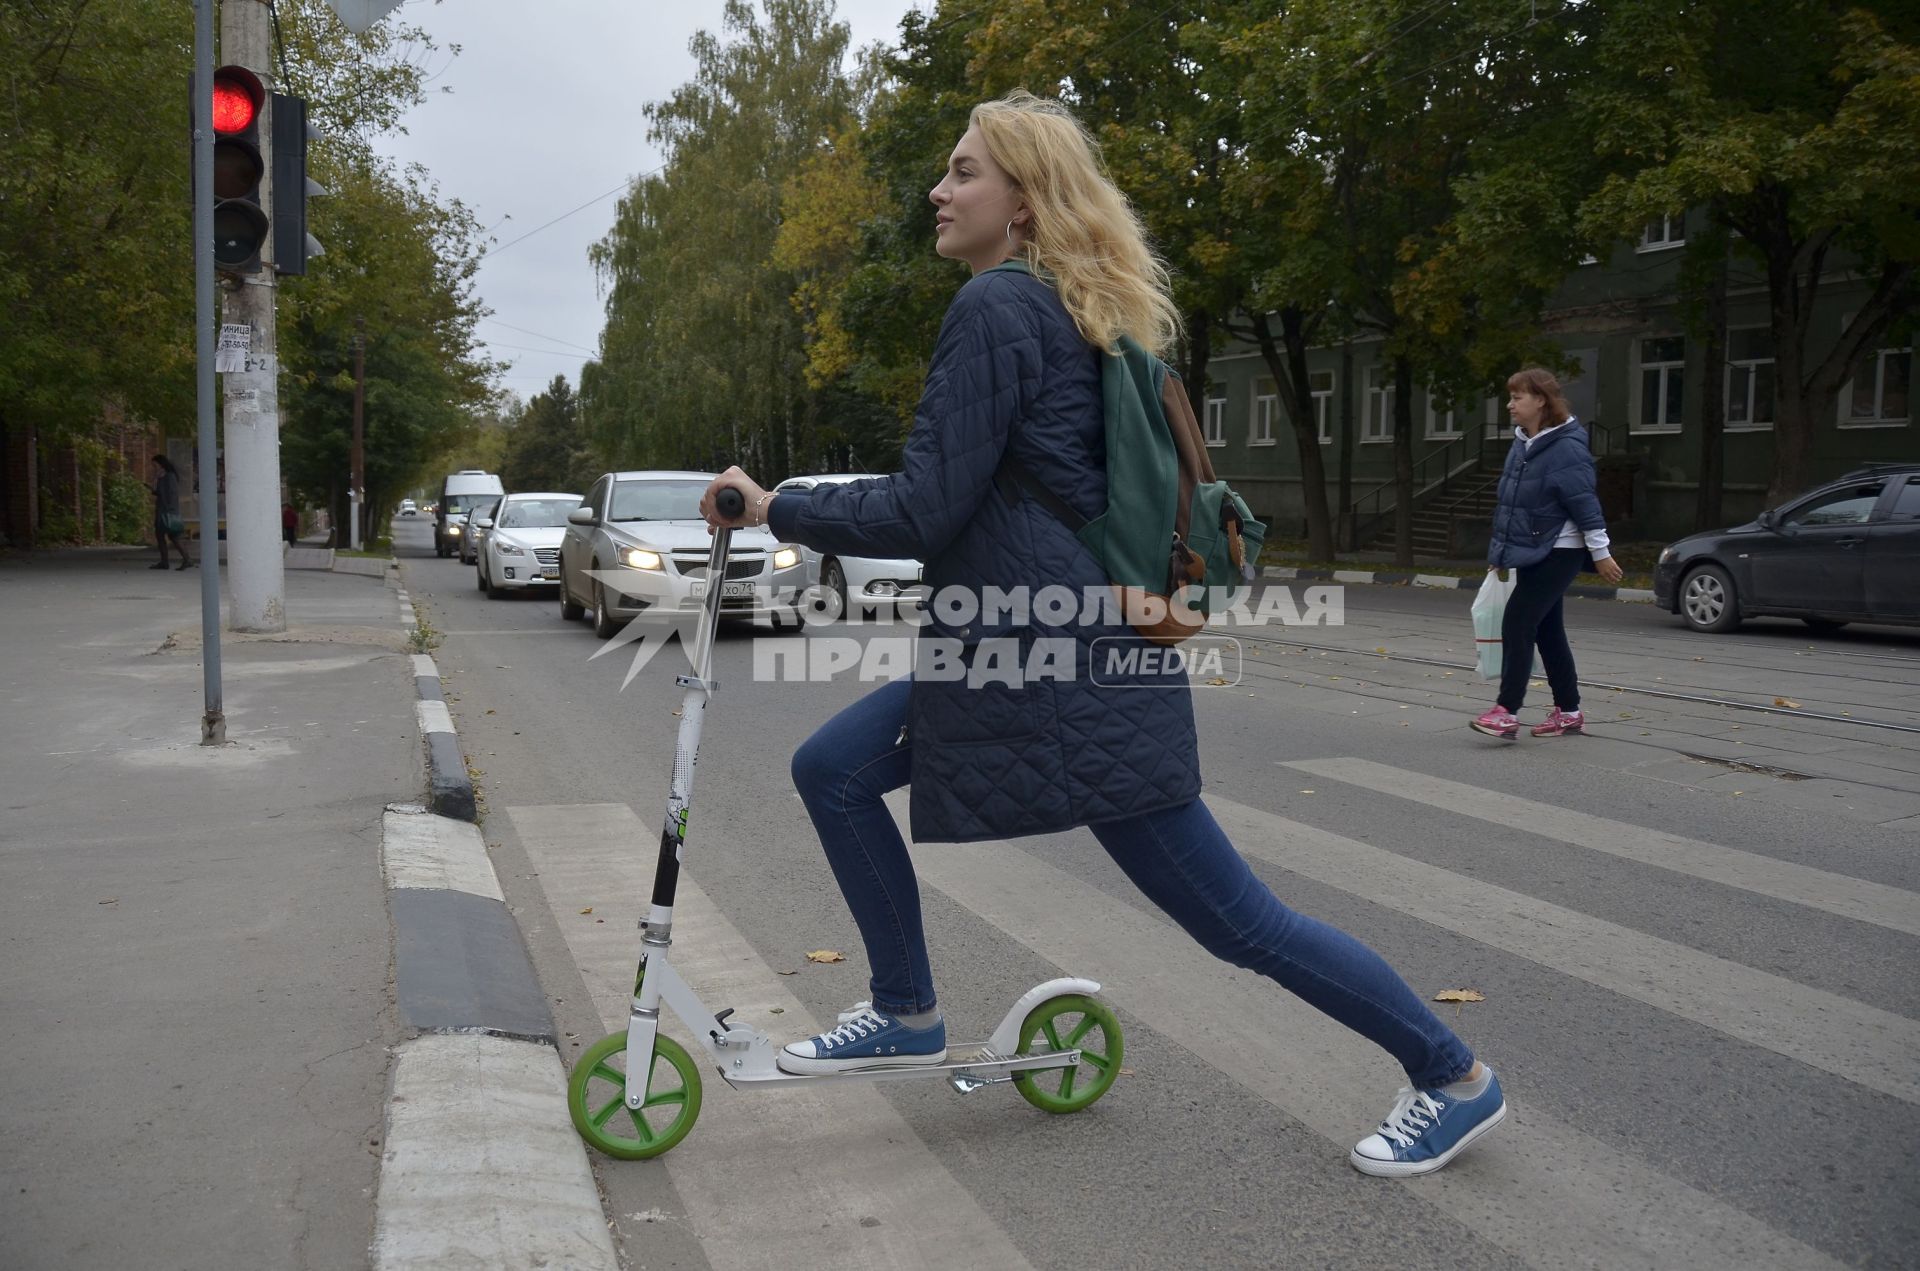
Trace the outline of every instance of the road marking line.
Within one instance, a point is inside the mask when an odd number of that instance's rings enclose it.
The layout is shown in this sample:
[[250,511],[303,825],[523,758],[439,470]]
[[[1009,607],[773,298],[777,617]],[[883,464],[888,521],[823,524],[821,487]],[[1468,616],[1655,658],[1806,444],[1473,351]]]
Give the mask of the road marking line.
[[1382,848],[1221,798],[1206,801],[1240,851],[1301,875],[1805,1064],[1909,1103],[1920,1103],[1920,1076],[1911,1059],[1920,1049],[1920,1023],[1847,998],[1387,851]]
[[[1206,1064],[1330,1140],[1329,1169],[1347,1169],[1343,1154],[1364,1135],[1404,1076],[1382,1052],[1270,982],[1237,974],[1178,931],[1005,843],[929,844],[913,849],[920,879],[1063,970],[1101,980],[1105,997],[1158,1033],[1187,1045]],[[1842,1264],[1526,1103],[1525,1092],[1510,1092],[1510,1116],[1487,1141],[1444,1171],[1406,1185],[1444,1221],[1453,1221],[1540,1267],[1684,1266],[1742,1271],[1755,1265],[1835,1269]],[[1260,1021],[1222,1035],[1222,1020]],[[896,805],[896,817],[904,820],[904,797]],[[1108,1098],[1126,1098],[1125,1084]]]
[[1913,935],[1920,935],[1920,894],[1894,887],[1510,795],[1357,758],[1333,758],[1288,763],[1289,768],[1562,842]]
[[[709,1259],[715,1267],[809,1267],[830,1265],[886,1271],[907,1267],[944,1271],[1030,1267],[1011,1240],[877,1089],[864,1085],[789,1086],[765,1090],[732,1090],[704,1063],[705,1100],[692,1136],[662,1159]],[[607,1029],[625,1028],[639,943],[636,923],[645,915],[658,839],[625,804],[508,807],[508,815],[536,869],[559,928]],[[734,1006],[735,1016],[778,1037],[803,1036],[819,1026],[684,869],[679,878],[674,916],[675,964],[712,1009]],[[697,1057],[705,1055],[669,1011],[664,1026]],[[605,1169],[646,1168],[612,1161]]]

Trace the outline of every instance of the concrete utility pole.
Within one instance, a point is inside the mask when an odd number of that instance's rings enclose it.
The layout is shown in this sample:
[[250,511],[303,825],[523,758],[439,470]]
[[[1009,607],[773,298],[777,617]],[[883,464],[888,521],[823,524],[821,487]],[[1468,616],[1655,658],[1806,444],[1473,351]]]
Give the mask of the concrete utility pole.
[[355,356],[355,382],[352,413],[352,430],[350,468],[350,544],[353,550],[360,550],[362,540],[361,519],[365,491],[363,410],[364,398],[364,317],[355,318],[354,352]]
[[[227,552],[231,599],[228,625],[238,632],[280,632],[286,628],[284,558],[280,527],[281,496],[273,244],[270,234],[262,245],[260,270],[240,277],[225,298],[223,322],[251,327],[251,347],[244,370],[225,374],[224,397]],[[223,63],[243,66],[269,85],[272,81],[271,12],[265,0],[221,0],[220,42]],[[264,171],[260,187],[264,212],[273,216],[271,98],[269,93],[258,134]],[[213,473],[204,473],[203,486],[213,485]]]

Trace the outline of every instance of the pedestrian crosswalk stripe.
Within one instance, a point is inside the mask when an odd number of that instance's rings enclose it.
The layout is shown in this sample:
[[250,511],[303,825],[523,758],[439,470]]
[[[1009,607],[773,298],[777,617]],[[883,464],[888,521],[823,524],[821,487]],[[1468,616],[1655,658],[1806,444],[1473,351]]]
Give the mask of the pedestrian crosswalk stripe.
[[[1354,1034],[1265,980],[1236,977],[1185,934],[1005,843],[917,845],[912,851],[920,880],[1060,968],[1103,981],[1103,996],[1146,1026],[1186,1047],[1202,1062],[1330,1140],[1329,1163],[1339,1163],[1385,1107],[1405,1074]],[[1566,1125],[1528,1103],[1521,1089],[1508,1091],[1513,1111],[1501,1129],[1447,1170],[1421,1179],[1410,1190],[1435,1210],[1436,1221],[1457,1223],[1543,1268],[1681,1266],[1742,1271],[1755,1265],[1834,1269],[1842,1265],[1731,1206]],[[896,817],[905,820],[905,796],[894,796]]]
[[[709,1066],[703,1066],[707,1095],[693,1136],[662,1158],[713,1267],[907,1267],[944,1271],[1031,1267],[1011,1240],[876,1088],[859,1083],[729,1090]],[[658,839],[625,804],[508,807],[507,813],[537,871],[554,917],[608,1030],[625,1027],[639,940],[636,923],[646,912]],[[819,1025],[684,869],[675,899],[673,956],[677,967],[713,1010],[734,1006],[735,1018],[781,1037],[806,1035]],[[691,1036],[664,1011],[665,1028],[700,1056]],[[711,817],[706,833],[721,832]]]
[[1206,801],[1235,845],[1245,854],[1648,1005],[1907,1102],[1920,1104],[1920,1072],[1911,1061],[1920,1048],[1920,1024],[1887,1011],[1388,851],[1378,846],[1211,795]]
[[1557,806],[1357,758],[1330,758],[1290,762],[1286,766],[1320,777],[1593,850],[1912,935],[1920,935],[1920,893]]

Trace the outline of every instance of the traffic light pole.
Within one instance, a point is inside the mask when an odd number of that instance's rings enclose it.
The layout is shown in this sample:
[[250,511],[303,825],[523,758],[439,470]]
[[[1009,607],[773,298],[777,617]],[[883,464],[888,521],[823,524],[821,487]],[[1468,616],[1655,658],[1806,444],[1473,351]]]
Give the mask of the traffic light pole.
[[[226,542],[231,600],[228,622],[236,632],[280,632],[286,629],[284,557],[280,526],[281,495],[274,272],[271,235],[262,245],[262,268],[237,276],[226,296],[223,322],[249,327],[252,339],[244,370],[226,373],[224,389],[225,489]],[[220,26],[222,62],[243,66],[267,83],[271,78],[271,13],[265,0],[221,0]],[[202,469],[202,554],[218,550],[207,528],[217,523],[208,511],[218,507],[212,470]],[[258,131],[265,173],[261,182],[262,202],[270,218],[277,193],[272,184],[271,119]]]
[[360,549],[362,537],[361,525],[365,487],[363,410],[364,404],[364,317],[356,317],[354,343],[355,367],[355,382],[352,412],[352,430],[350,460],[350,537],[354,550]]
[[[198,464],[202,491],[198,503],[202,530],[200,579],[202,608],[204,710],[201,731],[202,745],[221,745],[225,742],[220,633],[220,576],[217,540],[207,534],[207,507],[217,507],[216,480],[218,453],[215,425],[213,214],[213,132],[211,112],[213,59],[213,0],[195,0],[193,127],[194,203],[193,208],[196,315],[196,345]],[[207,544],[213,543],[212,559],[207,559]]]

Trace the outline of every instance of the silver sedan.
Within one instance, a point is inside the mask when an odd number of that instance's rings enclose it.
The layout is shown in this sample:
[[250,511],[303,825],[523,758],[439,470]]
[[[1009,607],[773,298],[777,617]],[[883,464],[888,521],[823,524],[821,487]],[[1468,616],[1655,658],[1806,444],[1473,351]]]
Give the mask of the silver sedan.
[[[894,559],[824,554],[802,545],[800,549],[808,587],[817,589],[822,602],[836,607],[831,611],[845,616],[854,605],[853,617],[863,613],[887,614],[916,607],[921,601],[922,562],[911,559]],[[819,486],[871,479],[885,474],[826,474],[792,477],[775,487],[776,492],[808,492]]]

